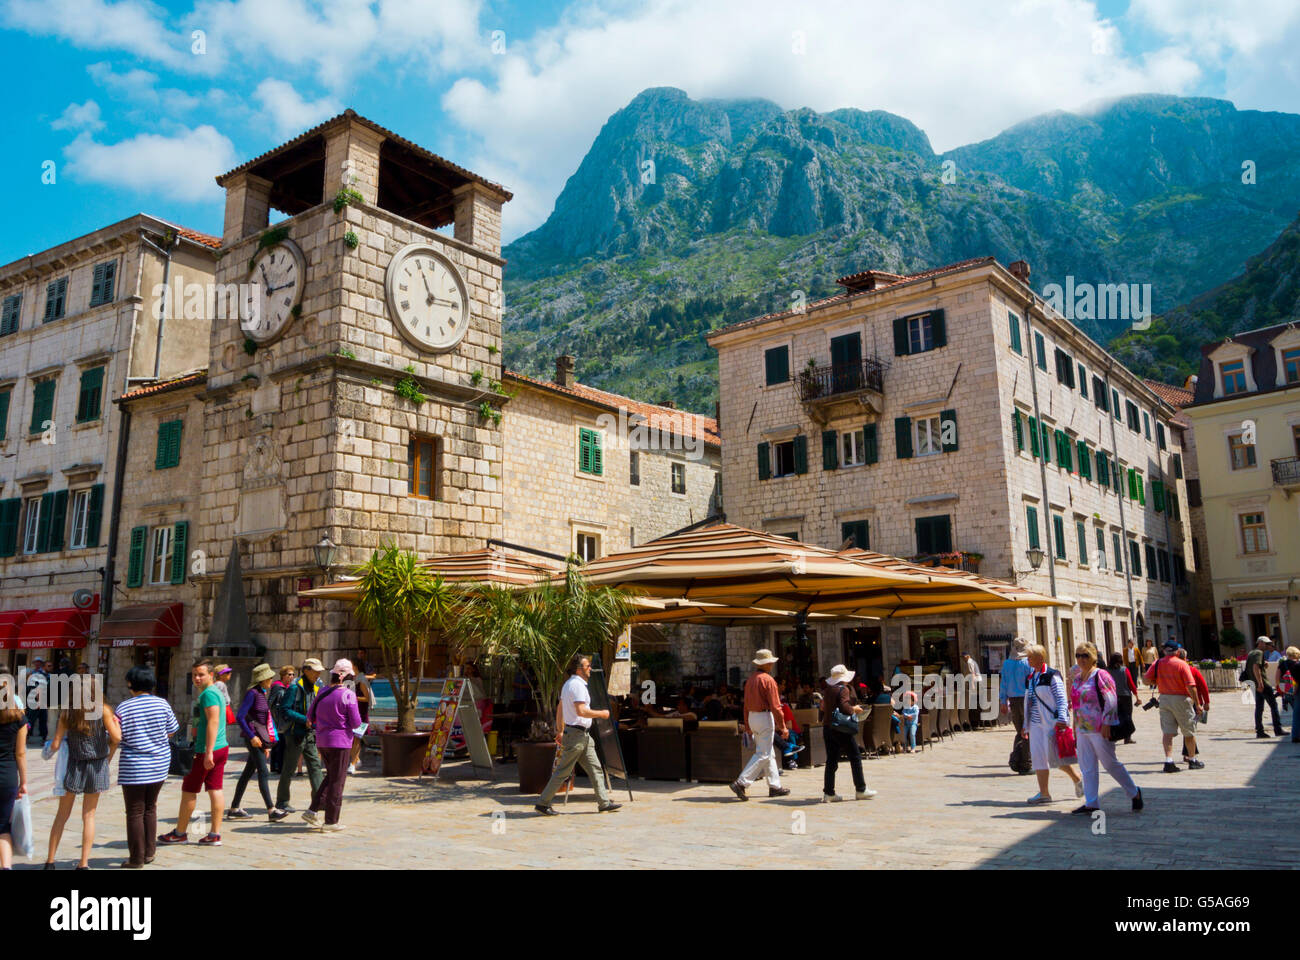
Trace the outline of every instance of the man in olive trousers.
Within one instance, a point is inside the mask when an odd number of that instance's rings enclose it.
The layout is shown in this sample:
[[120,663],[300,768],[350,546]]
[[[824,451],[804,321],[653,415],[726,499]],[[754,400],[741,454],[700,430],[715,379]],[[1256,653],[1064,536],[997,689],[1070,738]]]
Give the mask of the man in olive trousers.
[[311,796],[315,795],[325,775],[316,745],[315,734],[308,722],[307,715],[312,701],[321,689],[320,678],[326,668],[318,658],[309,658],[303,662],[300,676],[289,686],[280,704],[280,712],[284,722],[278,733],[285,745],[280,776],[277,787],[276,805],[277,811],[269,816],[273,822],[282,821],[292,809],[289,805],[292,784],[300,755],[304,761],[311,789]]
[[574,656],[567,668],[568,678],[563,686],[556,716],[557,727],[561,731],[556,739],[561,751],[557,766],[534,808],[540,815],[553,816],[557,813],[551,805],[555,795],[577,764],[581,764],[594,788],[599,812],[612,812],[622,805],[611,801],[606,787],[603,769],[598,758],[591,732],[592,720],[609,718],[609,710],[591,710],[588,682],[591,672],[590,658],[579,654]]

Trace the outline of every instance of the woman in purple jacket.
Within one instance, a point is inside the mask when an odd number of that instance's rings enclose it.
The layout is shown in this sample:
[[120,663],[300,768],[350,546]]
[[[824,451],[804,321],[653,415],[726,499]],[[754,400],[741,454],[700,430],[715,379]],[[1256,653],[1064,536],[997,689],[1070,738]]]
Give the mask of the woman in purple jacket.
[[[308,712],[309,723],[315,731],[317,745],[325,772],[323,780],[314,794],[309,809],[303,812],[302,818],[314,827],[336,832],[344,828],[339,822],[345,780],[355,733],[362,725],[357,696],[343,684],[356,673],[348,659],[339,659],[331,669],[330,686],[315,697]],[[318,817],[323,806],[325,815],[323,825]]]
[[240,806],[245,789],[255,772],[259,789],[271,820],[282,812],[275,808],[270,794],[268,761],[276,736],[267,698],[267,692],[275,678],[275,671],[264,662],[253,669],[252,680],[236,715],[248,752],[246,763],[238,781],[231,809],[224,815],[229,820],[247,819],[252,816]]

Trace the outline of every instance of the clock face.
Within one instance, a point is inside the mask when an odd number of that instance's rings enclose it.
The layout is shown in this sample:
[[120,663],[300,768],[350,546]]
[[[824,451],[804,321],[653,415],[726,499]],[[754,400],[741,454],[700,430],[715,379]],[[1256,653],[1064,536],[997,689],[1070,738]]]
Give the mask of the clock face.
[[399,330],[411,343],[426,352],[446,351],[461,341],[468,329],[468,300],[465,283],[456,267],[433,247],[425,244],[411,244],[398,251],[389,264],[386,279],[387,295],[391,314]]
[[255,257],[249,279],[240,325],[245,336],[259,343],[270,342],[282,334],[292,318],[295,305],[300,301],[305,283],[305,260],[299,248],[292,241],[284,240],[262,251]]

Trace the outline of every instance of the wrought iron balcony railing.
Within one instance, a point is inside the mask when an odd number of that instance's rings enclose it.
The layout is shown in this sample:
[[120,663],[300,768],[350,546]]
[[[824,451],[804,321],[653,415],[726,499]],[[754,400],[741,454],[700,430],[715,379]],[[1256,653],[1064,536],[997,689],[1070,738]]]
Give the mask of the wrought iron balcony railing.
[[800,400],[804,402],[867,390],[883,393],[883,375],[889,364],[875,357],[868,357],[850,364],[835,364],[805,368],[799,375]]
[[1271,463],[1273,483],[1280,486],[1300,486],[1300,457],[1290,457],[1292,458],[1273,459]]

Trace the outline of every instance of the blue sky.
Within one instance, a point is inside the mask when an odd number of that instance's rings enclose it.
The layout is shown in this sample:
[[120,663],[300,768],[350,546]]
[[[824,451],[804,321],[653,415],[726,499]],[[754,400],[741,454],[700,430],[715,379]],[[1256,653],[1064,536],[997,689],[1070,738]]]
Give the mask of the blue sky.
[[[211,178],[348,106],[515,191],[504,222],[510,239],[542,223],[605,119],[646,86],[677,85],[695,97],[764,96],[786,107],[887,109],[915,121],[939,150],[986,138],[1037,112],[1082,107],[1113,96],[1150,91],[1228,98],[1240,108],[1300,111],[1300,5],[1291,0],[896,0],[847,3],[788,0],[527,0],[350,0],[323,4],[305,0],[0,0],[0,49],[11,79],[7,144],[0,165],[10,186],[9,229],[0,240],[1,264],[142,211],[219,235],[223,197]],[[54,163],[55,183],[41,183],[45,162]]]

